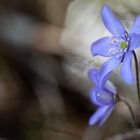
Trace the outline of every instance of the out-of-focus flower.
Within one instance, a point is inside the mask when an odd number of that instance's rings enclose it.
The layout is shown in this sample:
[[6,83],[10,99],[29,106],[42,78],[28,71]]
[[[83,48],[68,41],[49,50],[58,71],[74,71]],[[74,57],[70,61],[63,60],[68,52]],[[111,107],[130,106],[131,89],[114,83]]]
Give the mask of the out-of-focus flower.
[[109,6],[105,5],[103,8],[102,13],[102,17],[105,27],[114,35],[109,37],[104,37],[98,40],[92,44],[91,49],[93,55],[100,55],[106,57],[111,57],[108,61],[103,64],[102,69],[101,75],[101,79],[108,73],[109,73],[122,63],[122,66],[120,72],[122,79],[127,83],[131,83],[134,81],[134,77],[132,68],[132,64],[133,50],[138,47],[140,46],[140,15],[136,17],[136,18],[132,27],[130,30],[129,35],[126,31],[124,27],[120,21],[114,16]]
[[91,99],[92,103],[98,106],[98,107],[97,111],[93,114],[89,120],[89,124],[92,125],[99,124],[99,126],[102,126],[114,108],[116,103],[116,90],[113,84],[109,81],[107,81],[109,76],[110,75],[106,75],[102,81],[100,81],[100,71],[95,69],[90,69],[88,73],[89,78],[94,82],[95,86],[91,91],[90,94]]

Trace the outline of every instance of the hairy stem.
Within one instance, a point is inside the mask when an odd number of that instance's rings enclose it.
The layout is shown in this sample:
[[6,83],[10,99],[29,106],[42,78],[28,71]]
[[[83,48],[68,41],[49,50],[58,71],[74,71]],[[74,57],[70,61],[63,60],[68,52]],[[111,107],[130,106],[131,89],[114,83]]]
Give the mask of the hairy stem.
[[137,123],[137,121],[135,115],[131,106],[127,100],[122,97],[118,95],[117,96],[118,101],[122,102],[128,107],[132,120],[132,124],[134,128],[138,128]]
[[136,80],[137,90],[139,101],[139,105],[140,103],[140,90],[139,83],[140,85],[139,76],[139,70],[138,63],[137,56],[135,52],[136,51],[133,51],[135,64],[136,76]]

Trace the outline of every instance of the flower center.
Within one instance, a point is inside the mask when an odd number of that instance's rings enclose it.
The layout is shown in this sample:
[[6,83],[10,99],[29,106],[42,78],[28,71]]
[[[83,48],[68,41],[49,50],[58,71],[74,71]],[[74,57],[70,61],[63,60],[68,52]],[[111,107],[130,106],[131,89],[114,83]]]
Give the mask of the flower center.
[[126,49],[128,46],[128,42],[124,41],[122,41],[120,42],[120,46],[122,49]]

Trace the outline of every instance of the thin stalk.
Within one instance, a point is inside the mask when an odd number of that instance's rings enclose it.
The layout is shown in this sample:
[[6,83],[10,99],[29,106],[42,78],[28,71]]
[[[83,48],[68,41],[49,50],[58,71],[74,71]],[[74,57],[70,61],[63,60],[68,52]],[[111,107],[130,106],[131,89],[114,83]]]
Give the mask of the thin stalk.
[[122,102],[127,106],[131,116],[132,120],[132,125],[134,128],[138,128],[136,118],[132,108],[128,101],[122,97],[118,95],[116,96],[118,101]]
[[139,84],[140,86],[139,76],[139,72],[138,61],[137,56],[135,52],[136,51],[133,51],[135,64],[136,76],[136,80],[137,90],[139,101],[140,104],[140,89]]

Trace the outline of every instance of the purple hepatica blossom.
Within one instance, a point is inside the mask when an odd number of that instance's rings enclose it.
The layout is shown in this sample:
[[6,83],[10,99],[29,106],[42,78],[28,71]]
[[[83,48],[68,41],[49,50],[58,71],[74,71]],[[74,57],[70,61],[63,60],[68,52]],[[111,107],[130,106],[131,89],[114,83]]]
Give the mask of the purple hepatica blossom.
[[92,103],[98,106],[98,107],[97,111],[93,114],[89,120],[89,124],[92,125],[99,124],[99,127],[101,127],[104,123],[114,108],[116,103],[116,98],[115,100],[116,94],[116,90],[112,83],[109,81],[107,81],[108,77],[108,75],[105,76],[101,82],[100,79],[100,71],[99,71],[95,69],[90,69],[88,73],[89,78],[94,82],[95,86],[95,87],[91,90],[90,95]]
[[109,6],[105,5],[103,8],[102,13],[102,17],[105,27],[114,35],[109,37],[104,37],[98,40],[92,44],[91,49],[93,55],[99,55],[107,57],[111,57],[108,61],[104,63],[102,67],[101,78],[102,78],[108,73],[112,71],[118,66],[122,63],[122,66],[120,72],[122,79],[127,83],[131,83],[134,81],[134,77],[132,69],[132,64],[133,50],[138,47],[140,46],[140,15],[136,18],[134,23],[131,29],[130,30],[129,34],[126,32],[124,27],[121,23],[113,14]]

